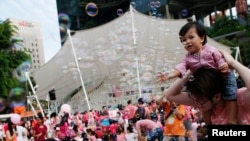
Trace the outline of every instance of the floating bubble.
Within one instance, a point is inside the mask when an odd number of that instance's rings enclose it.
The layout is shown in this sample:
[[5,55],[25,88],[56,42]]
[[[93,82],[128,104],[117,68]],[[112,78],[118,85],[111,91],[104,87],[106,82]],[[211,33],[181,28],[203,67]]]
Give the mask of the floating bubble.
[[88,3],[85,7],[85,11],[87,14],[88,15],[92,17],[96,16],[98,13],[99,12],[98,9],[97,5],[94,3]]
[[22,46],[22,42],[21,44],[22,40],[20,37],[15,36],[10,39],[10,40],[13,48],[18,49],[20,49]]
[[185,9],[184,8],[181,12],[181,15],[185,17],[186,16],[188,15],[188,11]]
[[156,17],[158,18],[162,18],[162,14],[161,13],[157,13]]
[[130,2],[130,4],[134,9],[136,7],[136,3],[134,2]]
[[152,0],[149,4],[150,7],[152,8],[156,8],[155,2],[153,1]]
[[156,16],[158,12],[157,8],[152,8],[151,12],[152,10],[152,15],[155,16]]
[[19,106],[21,103],[21,105],[25,104],[26,98],[25,92],[23,88],[19,87],[15,87],[14,89],[13,87],[9,94],[9,106],[13,108],[14,107]]
[[9,96],[12,97],[19,97],[24,95],[24,89],[20,87],[14,87],[16,88],[12,88],[12,90],[10,92]]
[[26,82],[27,80],[26,75],[25,77],[25,72],[29,71],[31,68],[32,64],[31,60],[27,60],[25,61],[14,70],[13,75],[21,82]]
[[60,27],[61,25],[67,28],[68,29],[69,29],[71,25],[71,21],[68,15],[64,13],[60,13],[58,16],[59,20],[59,23]]
[[160,1],[156,1],[155,3],[155,7],[157,7],[157,8],[161,6],[161,2]]
[[31,60],[27,60],[25,61],[18,67],[22,68],[20,69],[24,71],[29,71],[30,70],[32,65],[32,61]]
[[117,9],[117,11],[116,11],[118,16],[124,15],[123,14],[123,9]]
[[153,77],[153,74],[149,72],[145,72],[142,77],[141,79],[145,81],[151,81]]

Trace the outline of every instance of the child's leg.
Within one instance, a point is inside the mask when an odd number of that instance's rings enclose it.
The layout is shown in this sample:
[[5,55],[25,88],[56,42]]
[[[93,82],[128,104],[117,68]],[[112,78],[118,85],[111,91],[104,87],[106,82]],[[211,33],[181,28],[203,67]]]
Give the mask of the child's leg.
[[208,111],[202,111],[202,118],[206,124],[206,125],[210,125],[211,123],[211,118],[210,120],[211,116],[211,111],[210,110]]
[[228,122],[228,124],[237,124],[238,120],[237,122],[237,104],[236,100],[226,100],[226,109],[229,117]]
[[238,87],[237,86],[237,82],[235,77],[233,71],[229,71],[231,72],[229,74],[225,76],[225,90],[223,96],[223,98],[226,102],[226,108],[228,116],[228,124],[237,124],[238,120],[237,122],[237,92]]

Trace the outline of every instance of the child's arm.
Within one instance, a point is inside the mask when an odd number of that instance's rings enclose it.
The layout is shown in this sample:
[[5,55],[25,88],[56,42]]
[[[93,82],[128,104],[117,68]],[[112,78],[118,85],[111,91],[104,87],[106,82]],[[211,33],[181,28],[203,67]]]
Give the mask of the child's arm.
[[222,72],[220,73],[225,73],[229,72],[229,66],[224,57],[219,50],[215,49],[213,52],[213,57],[215,61],[217,64],[218,69]]
[[174,78],[175,78],[181,75],[179,71],[175,69],[176,70],[171,71],[170,73],[164,72],[165,73],[159,72],[158,71],[157,77],[157,81],[155,82],[160,83],[162,83],[167,80]]

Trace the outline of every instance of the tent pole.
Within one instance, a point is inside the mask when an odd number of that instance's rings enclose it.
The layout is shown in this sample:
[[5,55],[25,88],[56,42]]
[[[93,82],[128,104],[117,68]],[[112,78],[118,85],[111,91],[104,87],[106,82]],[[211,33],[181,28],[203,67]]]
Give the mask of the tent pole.
[[135,51],[136,59],[135,57],[136,65],[137,79],[138,85],[139,95],[140,99],[142,97],[141,88],[140,78],[139,69],[139,62],[138,62],[139,60],[137,56],[137,50],[136,52],[137,48],[137,43],[135,33],[134,17],[133,12],[133,7],[134,6],[130,5],[130,10],[132,25],[133,42],[134,47]]
[[79,65],[78,59],[77,59],[75,50],[71,36],[70,31],[70,29],[67,29],[67,34],[68,34],[71,45],[74,58],[76,64],[76,68],[79,74],[80,79],[82,87],[86,101],[88,108],[89,112],[91,110],[87,94],[86,90],[82,76]]
[[[39,108],[41,112],[43,117],[45,116],[43,110],[43,108],[41,106],[40,101],[39,101],[34,88],[29,76],[28,72],[25,72],[25,75],[28,80],[30,86],[32,91],[33,95],[30,95],[30,96],[35,98]],[[29,100],[28,102],[30,102]]]

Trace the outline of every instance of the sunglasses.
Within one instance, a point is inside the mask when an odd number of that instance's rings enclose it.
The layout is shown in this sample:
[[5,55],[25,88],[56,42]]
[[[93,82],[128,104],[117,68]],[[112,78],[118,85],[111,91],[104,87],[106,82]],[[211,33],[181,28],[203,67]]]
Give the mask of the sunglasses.
[[198,99],[193,95],[192,94],[189,90],[188,93],[189,98],[193,100],[196,104],[196,105],[200,107],[207,103],[207,102],[211,100],[208,98],[202,99]]

